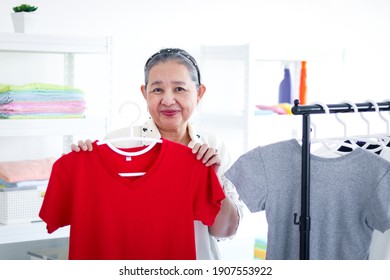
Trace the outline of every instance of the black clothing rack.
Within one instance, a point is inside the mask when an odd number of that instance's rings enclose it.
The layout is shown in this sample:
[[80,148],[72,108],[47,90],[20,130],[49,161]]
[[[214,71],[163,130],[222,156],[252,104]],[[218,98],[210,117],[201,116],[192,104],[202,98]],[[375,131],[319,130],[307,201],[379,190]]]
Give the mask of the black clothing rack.
[[[294,213],[294,223],[299,225],[300,235],[300,260],[309,260],[310,238],[310,228],[311,224],[310,211],[310,134],[311,130],[310,125],[310,114],[322,114],[327,112],[322,105],[317,104],[311,105],[299,105],[299,100],[296,99],[292,108],[292,113],[295,115],[303,115],[302,132],[302,159],[301,182],[301,214],[297,222],[297,213]],[[355,108],[356,108],[358,112],[365,112],[376,111],[376,104],[378,107],[379,111],[390,111],[390,101],[376,103],[375,105],[369,102],[359,103],[355,103],[356,107],[354,108],[351,104],[346,103],[334,104],[326,104],[329,110],[329,113],[344,113],[355,112]]]

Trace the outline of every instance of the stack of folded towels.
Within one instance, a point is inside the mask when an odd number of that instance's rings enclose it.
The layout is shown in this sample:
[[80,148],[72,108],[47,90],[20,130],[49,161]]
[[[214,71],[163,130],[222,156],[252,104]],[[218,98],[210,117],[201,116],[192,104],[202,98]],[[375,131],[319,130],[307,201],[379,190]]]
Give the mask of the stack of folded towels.
[[28,83],[30,84],[20,85],[0,84],[0,118],[7,119],[45,118],[81,118],[85,116],[85,97],[83,92],[79,89],[69,86],[40,83]]
[[47,186],[48,182],[51,172],[52,167],[56,159],[54,158],[45,158],[43,159],[30,160],[14,161],[4,162],[0,162],[0,188],[21,188],[25,187],[38,186]]

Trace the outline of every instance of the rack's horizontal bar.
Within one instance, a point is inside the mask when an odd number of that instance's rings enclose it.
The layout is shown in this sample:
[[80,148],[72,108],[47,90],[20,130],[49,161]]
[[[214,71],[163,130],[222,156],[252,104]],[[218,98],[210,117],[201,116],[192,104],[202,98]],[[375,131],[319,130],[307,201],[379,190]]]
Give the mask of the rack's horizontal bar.
[[[323,105],[319,104],[303,105],[299,105],[299,101],[295,100],[292,108],[292,112],[294,115],[315,114],[320,114],[327,113]],[[329,113],[346,113],[355,111],[354,106],[347,103],[341,103],[337,104],[325,104],[329,109]],[[355,103],[358,112],[365,112],[376,111],[376,106],[370,102],[365,102],[363,103]],[[378,102],[376,103],[378,107],[379,111],[390,111],[390,101],[386,101],[384,102]]]

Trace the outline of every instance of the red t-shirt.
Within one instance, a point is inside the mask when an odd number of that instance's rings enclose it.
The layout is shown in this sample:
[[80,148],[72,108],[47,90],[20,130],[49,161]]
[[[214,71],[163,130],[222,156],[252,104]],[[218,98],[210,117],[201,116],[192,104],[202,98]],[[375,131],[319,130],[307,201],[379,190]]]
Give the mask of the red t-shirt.
[[[139,259],[196,259],[196,253],[194,237],[194,220],[202,221],[206,225],[212,225],[225,196],[213,167],[207,167],[200,161],[196,159],[190,148],[164,139],[162,144],[156,144],[150,151],[138,156],[127,157],[114,152],[109,146],[93,143],[93,152],[72,152],[63,156],[54,163],[49,183],[39,215],[47,225],[47,229],[50,234],[60,227],[70,225],[69,259]],[[144,176],[124,177],[118,174],[122,172],[146,172]],[[121,149],[128,152],[141,150],[146,147]]]

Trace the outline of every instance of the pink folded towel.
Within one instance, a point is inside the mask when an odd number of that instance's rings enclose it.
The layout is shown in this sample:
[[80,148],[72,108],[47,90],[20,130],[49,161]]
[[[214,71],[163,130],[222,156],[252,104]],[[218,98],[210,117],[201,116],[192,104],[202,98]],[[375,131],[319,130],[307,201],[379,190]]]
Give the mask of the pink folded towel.
[[51,171],[53,165],[56,160],[55,158],[44,158],[46,159],[30,160],[17,161],[5,162],[0,162],[0,178],[8,182],[13,183],[22,181],[33,180],[45,180],[49,179]]

